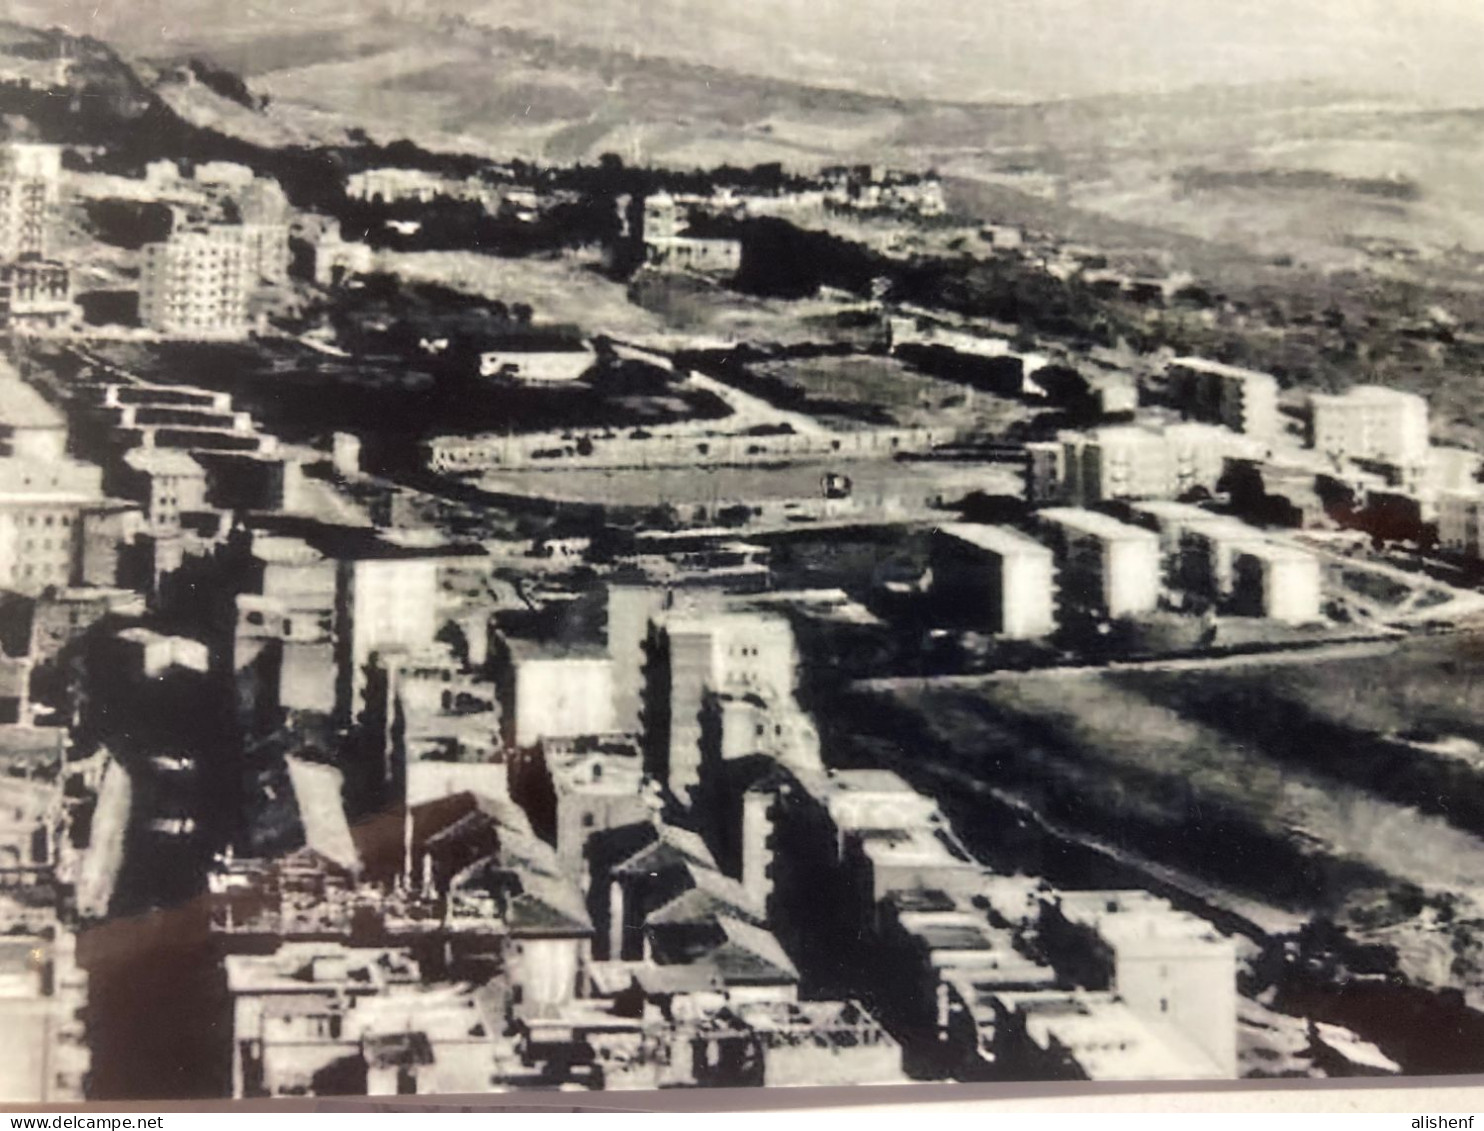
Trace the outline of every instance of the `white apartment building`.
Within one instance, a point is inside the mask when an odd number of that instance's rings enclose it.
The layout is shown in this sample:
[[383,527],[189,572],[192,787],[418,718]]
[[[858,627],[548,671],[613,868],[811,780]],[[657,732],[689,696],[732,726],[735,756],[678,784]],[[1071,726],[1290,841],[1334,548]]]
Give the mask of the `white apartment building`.
[[1200,421],[1221,425],[1259,440],[1271,442],[1279,433],[1278,388],[1276,379],[1271,374],[1199,358],[1181,357],[1171,362],[1168,372],[1172,394],[1181,409]]
[[60,147],[51,145],[12,143],[0,148],[0,259],[14,259],[24,256],[45,256],[59,198],[62,173]]
[[1120,522],[1100,513],[1071,508],[1054,508],[1040,512],[1038,517],[1046,531],[1060,570],[1060,586],[1063,603],[1112,618],[1139,615],[1156,609],[1160,594],[1160,538],[1150,530]]
[[97,466],[67,459],[41,461],[16,458],[0,458],[0,589],[36,595],[49,586],[63,587],[72,584],[79,568],[82,546],[82,511],[103,501],[102,472]]
[[1115,991],[1135,1014],[1158,1031],[1168,1032],[1180,1045],[1198,1050],[1220,1077],[1235,1078],[1238,1073],[1237,1038],[1237,957],[1235,943],[1202,920],[1146,891],[1061,892],[1043,899],[1042,938],[1057,964],[1073,965],[1090,989]]
[[931,550],[932,589],[935,596],[959,609],[967,619],[993,633],[1014,639],[1032,639],[1050,634],[1055,628],[1055,569],[1053,551],[1023,534],[1009,528],[950,523],[934,532]]
[[144,326],[168,335],[193,338],[242,338],[249,331],[248,297],[256,275],[242,227],[215,225],[173,233],[166,241],[145,246],[141,275],[140,316]]
[[1415,468],[1427,463],[1429,448],[1428,402],[1421,396],[1375,385],[1356,386],[1342,395],[1312,394],[1310,400],[1309,446],[1337,461],[1352,459],[1374,460],[1404,468]]
[[1161,428],[1138,425],[1116,425],[1083,432],[1063,432],[1056,441],[1027,445],[1029,460],[1027,491],[1031,503],[1087,506],[1120,499],[1174,499],[1198,487],[1214,492],[1230,458],[1259,458],[1264,452],[1264,444],[1220,426],[1197,423],[1180,423]]
[[763,700],[791,701],[796,681],[798,657],[792,630],[785,618],[765,613],[731,612],[700,616],[662,614],[653,619],[646,677],[645,736],[653,761],[663,760],[666,782],[676,797],[688,802],[700,779],[702,709],[707,693],[756,697]]
[[1321,619],[1322,592],[1320,563],[1316,557],[1299,548],[1271,541],[1243,545],[1236,554],[1233,565],[1233,605],[1236,612],[1291,624],[1307,623]]
[[339,658],[341,689],[338,699],[342,713],[352,718],[364,709],[368,668],[372,653],[383,651],[419,652],[431,648],[437,628],[438,590],[438,563],[435,558],[387,556],[339,562],[337,634],[343,654]]

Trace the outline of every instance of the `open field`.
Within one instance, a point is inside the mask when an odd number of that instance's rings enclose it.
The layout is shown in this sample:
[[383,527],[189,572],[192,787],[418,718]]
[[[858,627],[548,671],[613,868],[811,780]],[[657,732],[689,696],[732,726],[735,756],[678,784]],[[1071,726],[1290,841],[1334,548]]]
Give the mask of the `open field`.
[[988,396],[969,397],[964,386],[927,375],[893,358],[869,355],[841,357],[831,356],[763,363],[749,366],[750,371],[766,381],[775,382],[799,398],[792,406],[808,411],[819,405],[822,418],[829,424],[852,424],[831,411],[836,404],[877,406],[892,424],[904,426],[938,426],[967,420],[970,415],[969,400],[973,400],[984,416],[998,418],[1001,424],[1029,415],[1018,405]]
[[[1480,918],[1476,897],[1484,885],[1484,757],[1473,743],[1484,736],[1484,642],[1475,636],[1426,639],[1310,664],[1247,663],[1210,670],[1096,672],[1018,678],[971,687],[920,685],[854,701],[834,718],[843,751],[901,750],[911,763],[946,767],[997,788],[1062,827],[1079,829],[1123,851],[1282,909],[1331,917],[1360,937],[1381,939],[1398,948],[1400,969],[1421,983],[1465,988],[1475,1000],[1484,983],[1477,932],[1459,925]],[[1455,925],[1438,929],[1439,915]],[[995,840],[988,825],[977,834]]]
[[533,471],[499,471],[482,478],[481,485],[491,490],[558,500],[620,506],[724,504],[821,497],[821,478],[827,471],[843,471],[851,478],[855,496],[872,499],[898,493],[910,498],[938,491],[953,499],[977,490],[1009,494],[1020,490],[1019,478],[1003,465],[904,463],[885,461],[853,461],[837,464],[819,461],[772,466],[732,467],[695,467],[681,474],[672,468],[610,470],[574,468]]

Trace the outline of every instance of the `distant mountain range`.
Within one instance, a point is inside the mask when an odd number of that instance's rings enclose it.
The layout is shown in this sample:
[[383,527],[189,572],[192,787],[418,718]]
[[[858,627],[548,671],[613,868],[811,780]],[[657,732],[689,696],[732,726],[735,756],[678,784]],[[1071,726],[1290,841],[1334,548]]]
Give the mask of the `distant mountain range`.
[[[1254,254],[1329,268],[1376,264],[1376,248],[1484,249],[1484,111],[1443,109],[1313,81],[1215,85],[1036,102],[930,98],[872,92],[833,54],[796,60],[804,45],[775,34],[778,60],[762,60],[756,13],[714,12],[715,46],[700,50],[693,3],[664,0],[647,8],[669,30],[643,31],[626,21],[629,5],[522,0],[476,3],[453,15],[444,0],[385,0],[376,6],[317,0],[270,6],[260,0],[123,0],[97,6],[99,30],[111,30],[144,79],[175,111],[193,122],[265,144],[341,140],[355,127],[384,142],[405,136],[427,147],[568,163],[613,151],[629,162],[687,167],[779,161],[800,170],[849,159],[937,169],[968,189],[959,198],[1027,214],[1059,209],[1191,237]],[[269,104],[264,113],[170,80],[176,64],[194,56],[241,75]],[[9,7],[41,24],[88,19],[97,0],[11,0]],[[959,89],[923,74],[898,86]],[[905,55],[929,56],[909,35]],[[769,76],[779,71],[812,76],[808,82]],[[650,53],[655,44],[672,46],[679,57]],[[588,27],[574,24],[579,8],[589,14]]]

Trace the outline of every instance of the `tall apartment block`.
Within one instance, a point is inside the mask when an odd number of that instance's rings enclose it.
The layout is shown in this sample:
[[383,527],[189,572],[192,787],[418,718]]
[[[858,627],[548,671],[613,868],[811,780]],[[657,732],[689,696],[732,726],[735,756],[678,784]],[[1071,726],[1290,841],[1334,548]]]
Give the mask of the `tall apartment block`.
[[950,524],[934,532],[931,548],[932,590],[941,603],[959,610],[967,622],[992,633],[1015,639],[1029,639],[1044,636],[1055,630],[1055,572],[1053,554],[1048,548],[1019,532],[1003,527]]
[[1156,608],[1159,599],[1161,569],[1159,536],[1149,530],[1121,522],[1100,513],[1071,508],[1054,508],[1038,513],[1060,570],[1060,586],[1064,603],[1104,616],[1116,618],[1150,612]]
[[1278,435],[1279,427],[1276,379],[1270,374],[1198,358],[1182,357],[1172,361],[1168,371],[1171,392],[1178,406],[1196,420],[1221,425],[1258,440],[1270,442]]
[[49,586],[66,586],[73,582],[81,557],[83,511],[103,501],[101,468],[66,458],[67,428],[63,415],[20,378],[7,363],[0,366],[0,588],[34,594]]
[[1214,491],[1230,458],[1260,458],[1265,451],[1264,444],[1220,426],[1198,423],[1181,423],[1160,428],[1138,425],[1116,425],[1083,432],[1063,432],[1056,441],[1027,444],[1029,459],[1027,493],[1032,503],[1086,506],[1122,499],[1173,499],[1198,487]]
[[1342,395],[1313,394],[1310,399],[1309,446],[1336,460],[1356,459],[1377,461],[1404,468],[1417,467],[1427,462],[1429,450],[1429,421],[1427,401],[1421,396],[1375,385],[1353,387]]
[[684,803],[689,803],[699,783],[703,741],[703,710],[709,693],[754,697],[766,701],[792,696],[796,680],[798,656],[791,626],[783,617],[755,612],[730,612],[698,616],[660,615],[652,622],[645,690],[644,737],[648,767]]
[[13,143],[0,148],[0,259],[46,256],[48,250],[49,237],[61,185],[61,148],[49,145]]
[[368,672],[372,654],[381,651],[419,652],[432,646],[437,626],[438,562],[432,557],[390,555],[340,561],[337,591],[337,635],[342,654],[338,659],[341,688],[337,697],[342,716],[350,720],[365,707]]
[[145,246],[141,275],[140,316],[145,327],[167,334],[195,338],[241,338],[248,332],[248,296],[255,276],[241,227],[215,225],[172,233],[166,241]]
[[1042,900],[1041,937],[1059,970],[1090,990],[1114,990],[1141,1019],[1174,1035],[1179,1044],[1193,1046],[1223,1078],[1237,1077],[1237,960],[1235,944],[1198,917],[1175,909],[1167,901],[1144,891],[1059,892]]

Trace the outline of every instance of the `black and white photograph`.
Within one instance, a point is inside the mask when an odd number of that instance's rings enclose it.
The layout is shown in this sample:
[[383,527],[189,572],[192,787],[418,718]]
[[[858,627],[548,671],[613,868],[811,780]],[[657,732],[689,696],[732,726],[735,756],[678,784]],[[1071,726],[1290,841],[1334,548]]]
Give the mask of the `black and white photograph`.
[[1484,5],[1463,0],[292,0],[0,0],[0,1105],[590,1093],[964,1084],[1316,1081],[1484,1074]]

